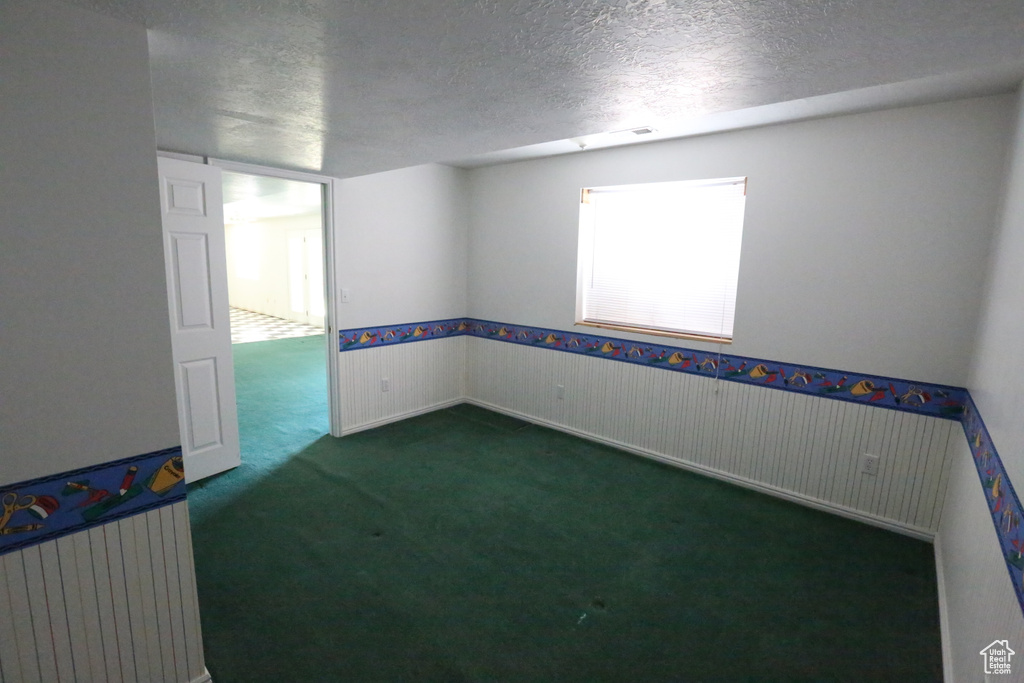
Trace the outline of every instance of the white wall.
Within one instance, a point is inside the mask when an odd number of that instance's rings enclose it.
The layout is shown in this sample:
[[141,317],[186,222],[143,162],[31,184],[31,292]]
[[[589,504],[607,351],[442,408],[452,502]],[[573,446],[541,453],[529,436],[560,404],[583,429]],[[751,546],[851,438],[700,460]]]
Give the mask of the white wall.
[[[0,491],[19,481],[147,453],[179,444],[160,222],[155,141],[146,30],[49,0],[10,0],[0,4],[0,43],[3,47],[0,141],[0,183],[4,194],[0,223],[0,366]],[[136,669],[149,680],[198,681],[204,674],[186,505],[179,503],[0,556],[0,682],[120,680],[122,668],[133,680]],[[152,542],[165,544],[161,562],[151,562]]]
[[336,263],[338,287],[350,289],[351,303],[338,304],[338,326],[342,329],[366,326],[435,320],[463,316],[466,310],[466,271],[467,237],[465,186],[465,171],[433,164],[337,181],[336,186]]
[[0,683],[56,683],[201,682],[205,671],[187,504],[183,501],[0,556],[0,663]]
[[[291,288],[288,237],[290,232],[305,230],[322,230],[322,221],[319,215],[311,214],[291,217],[268,219],[241,224],[229,224],[225,226],[227,257],[229,302],[233,306],[289,320],[304,321],[304,317],[295,314],[292,309],[290,295]],[[257,274],[257,279],[250,279],[253,273]]]
[[[1024,645],[1024,621],[994,529],[986,495],[981,487],[971,451],[965,444],[953,474],[940,530],[938,559],[944,586],[944,609],[947,626],[947,655],[956,681],[983,680],[978,652],[995,639],[1009,638],[1018,653]],[[1018,489],[1024,484],[1024,423],[1020,418],[1024,404],[1024,391],[1013,375],[1024,363],[1024,319],[1021,315],[1021,305],[1024,300],[1024,98],[1017,101],[1016,139],[1007,147],[1011,150],[1000,223],[987,266],[988,281],[971,366],[968,387],[1007,473]],[[1021,667],[1014,663],[1019,679]]]
[[968,387],[1011,479],[1024,487],[1024,422],[1021,418],[1024,407],[1024,384],[1013,379],[1012,373],[1024,366],[1024,246],[1024,97],[1018,105],[1017,132],[1015,143],[1007,146],[1012,150],[1000,228],[992,245],[991,256],[986,269],[989,279],[975,346]]
[[[336,186],[336,262],[338,287],[350,290],[350,303],[337,303],[339,329],[400,324],[463,317],[466,312],[467,223],[465,171],[439,165],[428,165],[337,181]],[[346,352],[339,358],[339,388],[342,431],[348,433],[461,401],[465,394],[465,339],[453,338]],[[389,392],[381,391],[382,378],[389,379]]]
[[18,0],[0,4],[0,42],[3,46],[3,76],[0,80],[3,124],[0,128],[0,184],[4,194],[0,223],[0,372],[4,386],[0,409],[0,486],[6,483],[172,447],[179,443],[172,368],[159,209],[154,129],[145,30],[54,2]]
[[[468,313],[477,318],[567,330],[574,324],[578,199],[581,186],[748,175],[749,181],[733,354],[963,386],[982,292],[982,275],[1001,191],[1005,141],[1012,127],[1012,96],[998,96],[818,120],[483,168],[470,172],[471,222]],[[672,249],[711,249],[712,243],[654,245]],[[688,340],[680,345],[703,350],[714,347]],[[642,337],[610,332],[609,336]]]
[[[463,402],[466,396],[466,336],[414,343],[366,349],[341,354],[339,372],[342,379],[339,395],[344,435]],[[380,381],[383,377],[388,379],[390,387],[388,392],[381,391]]]
[[[944,505],[940,529],[936,537],[936,555],[941,602],[946,680],[960,683],[985,680],[979,651],[995,640],[1009,639],[1011,648],[1020,654],[1024,639],[1024,620],[1002,555],[985,496],[981,488],[971,451],[965,439],[961,439],[955,448],[948,491]],[[1010,661],[1018,676],[1011,680],[1021,680],[1019,659]]]

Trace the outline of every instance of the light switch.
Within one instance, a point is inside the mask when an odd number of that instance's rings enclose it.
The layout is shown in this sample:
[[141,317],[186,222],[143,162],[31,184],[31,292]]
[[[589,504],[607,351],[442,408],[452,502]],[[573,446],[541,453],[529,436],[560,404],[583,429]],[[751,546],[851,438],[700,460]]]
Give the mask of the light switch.
[[349,303],[350,299],[350,289],[343,288],[340,293],[340,297],[341,303]]

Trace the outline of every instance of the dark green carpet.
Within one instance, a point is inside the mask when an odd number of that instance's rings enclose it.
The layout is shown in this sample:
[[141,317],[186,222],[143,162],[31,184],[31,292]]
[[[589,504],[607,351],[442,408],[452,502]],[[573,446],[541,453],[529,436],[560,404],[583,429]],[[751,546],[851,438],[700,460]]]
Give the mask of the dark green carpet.
[[243,465],[230,472],[204,480],[188,488],[189,506],[193,525],[247,491],[258,479],[266,477],[276,468],[286,463],[291,456],[329,432],[325,349],[322,335],[233,345],[233,350],[240,439]]
[[[208,665],[216,683],[260,681],[941,681],[936,582],[930,545],[688,473],[469,406],[444,410],[338,440],[328,436],[322,392],[323,347],[317,338],[307,361],[301,352],[311,346],[292,340],[235,347],[244,466],[189,489],[199,590]],[[321,371],[315,389],[302,386],[310,368]],[[275,371],[287,379],[286,388],[268,383]]]

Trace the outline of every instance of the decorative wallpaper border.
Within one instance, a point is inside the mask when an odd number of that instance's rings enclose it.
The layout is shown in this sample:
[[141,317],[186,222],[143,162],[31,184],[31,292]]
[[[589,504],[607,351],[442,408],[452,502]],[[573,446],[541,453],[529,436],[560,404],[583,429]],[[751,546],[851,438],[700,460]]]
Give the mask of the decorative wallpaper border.
[[113,521],[184,500],[186,495],[181,447],[175,447],[40,478],[0,486],[0,555]]
[[1024,510],[985,425],[972,399],[968,395],[962,426],[971,450],[981,485],[984,492],[1003,556],[1019,603],[1024,613],[1024,529],[1020,528]]
[[960,421],[968,393],[962,388],[843,371],[714,352],[700,351],[679,347],[590,334],[585,334],[466,318],[346,330],[339,331],[340,351],[346,351],[464,335],[596,357],[682,373],[699,375],[775,389]]
[[367,328],[357,328],[339,331],[339,351],[346,351],[457,336],[468,334],[472,320],[467,318],[452,319]]

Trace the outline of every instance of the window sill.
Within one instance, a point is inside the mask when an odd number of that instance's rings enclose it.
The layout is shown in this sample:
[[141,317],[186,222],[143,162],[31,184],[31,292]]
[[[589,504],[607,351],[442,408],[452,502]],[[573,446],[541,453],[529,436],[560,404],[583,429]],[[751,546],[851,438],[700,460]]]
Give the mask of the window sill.
[[731,344],[733,340],[729,337],[720,337],[695,333],[675,332],[645,327],[593,322],[594,321],[576,321],[574,325],[592,327],[627,332],[649,335],[682,339],[720,344]]

